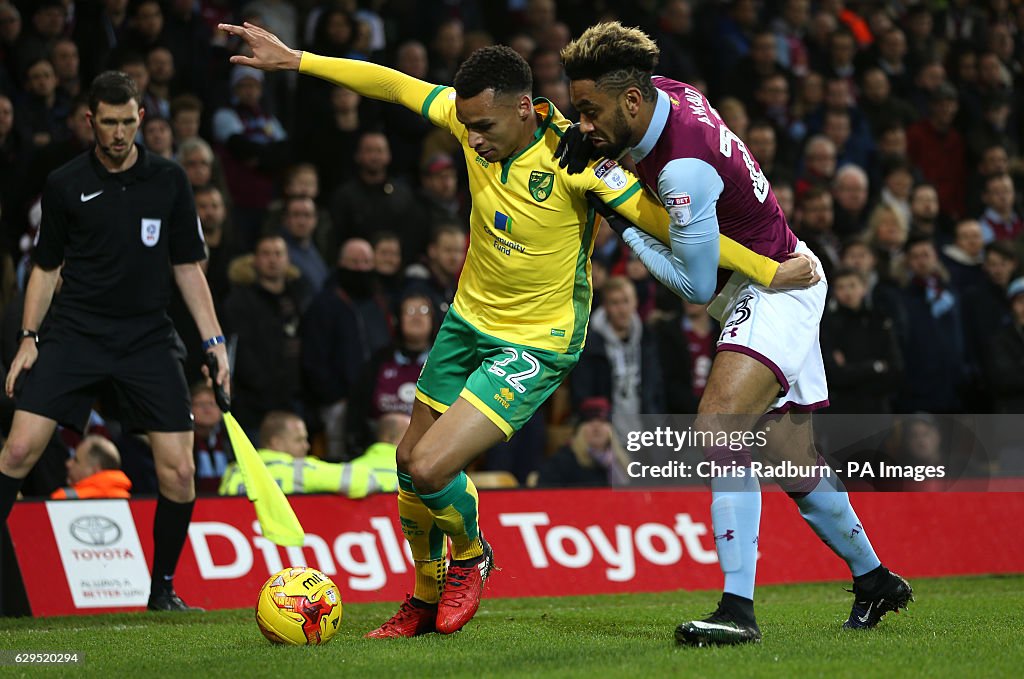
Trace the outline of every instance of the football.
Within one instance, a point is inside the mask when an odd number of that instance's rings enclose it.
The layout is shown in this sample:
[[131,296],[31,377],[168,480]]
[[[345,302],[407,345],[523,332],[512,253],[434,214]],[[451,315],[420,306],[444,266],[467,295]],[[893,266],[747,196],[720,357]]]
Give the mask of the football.
[[325,643],[335,635],[342,620],[342,604],[339,590],[330,578],[316,569],[305,567],[294,567],[285,569],[271,576],[261,589],[256,609],[256,621],[263,635],[273,643],[296,645],[315,645]]

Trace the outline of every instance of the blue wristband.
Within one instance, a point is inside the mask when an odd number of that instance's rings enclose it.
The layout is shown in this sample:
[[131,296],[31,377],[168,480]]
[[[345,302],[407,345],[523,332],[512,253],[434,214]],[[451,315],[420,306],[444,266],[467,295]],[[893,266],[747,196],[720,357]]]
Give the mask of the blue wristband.
[[217,345],[225,342],[225,338],[223,335],[219,335],[203,341],[202,346],[203,350],[206,351],[212,348]]

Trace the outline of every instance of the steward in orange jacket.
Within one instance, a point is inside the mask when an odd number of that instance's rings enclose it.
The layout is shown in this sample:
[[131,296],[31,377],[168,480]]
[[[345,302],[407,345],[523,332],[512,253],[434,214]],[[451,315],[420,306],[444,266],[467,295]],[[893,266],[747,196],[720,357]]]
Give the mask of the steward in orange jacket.
[[66,462],[68,487],[58,489],[51,494],[51,499],[130,498],[131,481],[120,469],[120,456],[114,444],[101,436],[87,436],[79,445],[70,459]]

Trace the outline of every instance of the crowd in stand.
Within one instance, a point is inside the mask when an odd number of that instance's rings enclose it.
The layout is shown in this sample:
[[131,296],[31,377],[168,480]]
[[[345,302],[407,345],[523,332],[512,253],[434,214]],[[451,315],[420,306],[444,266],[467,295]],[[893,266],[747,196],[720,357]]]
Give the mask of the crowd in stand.
[[[462,58],[480,46],[501,42],[521,53],[533,68],[535,92],[575,119],[558,51],[597,20],[615,18],[651,33],[662,50],[658,73],[700,87],[761,164],[795,232],[820,257],[832,296],[820,330],[833,413],[1021,413],[1024,403],[1024,225],[1019,208],[1021,98],[1024,94],[1024,6],[1004,0],[887,1],[799,0],[449,0],[438,2],[407,0],[0,0],[0,219],[3,229],[3,360],[10,362],[40,209],[39,196],[49,172],[91,146],[85,92],[96,74],[111,67],[129,73],[144,94],[145,121],[138,142],[183,165],[192,185],[209,255],[206,270],[218,313],[233,346],[234,413],[254,439],[269,412],[300,414],[312,435],[315,453],[334,461],[353,459],[376,441],[380,417],[411,411],[415,379],[455,291],[468,244],[468,188],[458,143],[415,113],[312,79],[229,64],[242,47],[216,28],[217,23],[249,21],[267,27],[289,44],[323,55],[379,62],[426,81],[449,85]],[[622,454],[586,423],[605,419],[615,426],[637,413],[694,413],[710,368],[718,328],[702,307],[683,303],[661,288],[607,227],[599,235],[593,258],[594,312],[582,360],[567,384],[517,437],[488,454],[485,465],[549,484],[575,463],[620,475]],[[217,426],[204,425],[197,442],[197,470],[211,489],[231,458]],[[201,378],[198,334],[181,299],[170,310],[190,354],[186,369],[191,382]],[[579,420],[580,428],[560,457],[545,459],[555,432]]]

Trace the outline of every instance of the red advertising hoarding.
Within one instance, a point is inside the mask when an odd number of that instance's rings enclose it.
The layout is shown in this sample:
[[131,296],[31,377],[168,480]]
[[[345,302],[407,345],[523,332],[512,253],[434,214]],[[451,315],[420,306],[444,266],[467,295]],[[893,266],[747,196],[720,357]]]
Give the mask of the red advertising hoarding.
[[[720,588],[722,580],[711,534],[710,493],[589,490],[526,491],[482,491],[480,522],[501,569],[489,583],[489,596],[508,597]],[[186,602],[211,609],[253,606],[257,592],[269,575],[286,566],[308,565],[322,570],[336,582],[347,602],[400,601],[411,588],[413,577],[410,557],[397,522],[394,496],[374,496],[358,502],[335,496],[320,495],[289,498],[308,536],[303,548],[278,548],[260,535],[251,504],[240,498],[205,498],[198,500],[175,584]],[[152,558],[152,522],[155,500],[26,502],[16,505],[8,524],[33,615],[52,615],[136,609],[144,604]],[[885,563],[907,577],[1024,572],[1024,540],[1005,540],[1006,517],[1024,516],[1024,493],[863,493],[850,496],[874,546]],[[765,492],[759,545],[758,582],[768,584],[849,579],[846,567],[804,524],[791,500],[781,492]]]

